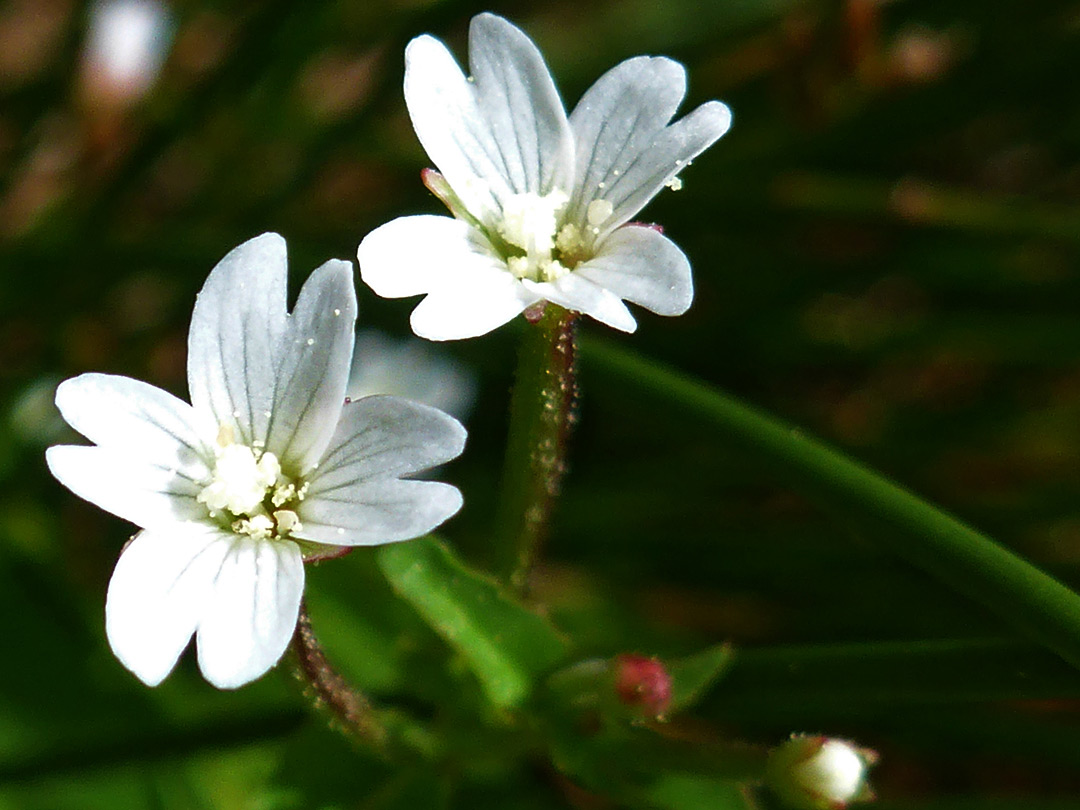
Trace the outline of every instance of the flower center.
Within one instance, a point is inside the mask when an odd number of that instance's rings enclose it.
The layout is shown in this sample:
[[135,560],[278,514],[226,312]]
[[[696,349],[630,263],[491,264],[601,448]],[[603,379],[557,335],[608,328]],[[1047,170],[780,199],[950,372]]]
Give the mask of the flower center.
[[601,200],[592,201],[587,210],[587,226],[584,230],[574,224],[560,222],[570,197],[564,192],[556,189],[543,196],[530,192],[513,195],[504,201],[501,218],[496,231],[507,249],[507,267],[516,278],[545,282],[554,281],[568,273],[590,253],[592,240],[599,231],[599,227],[612,213],[611,203]]
[[211,478],[196,498],[206,506],[211,518],[226,523],[232,531],[259,539],[282,537],[301,528],[295,509],[306,493],[307,483],[299,486],[282,473],[280,462],[274,453],[234,442],[231,428],[223,425],[219,432]]

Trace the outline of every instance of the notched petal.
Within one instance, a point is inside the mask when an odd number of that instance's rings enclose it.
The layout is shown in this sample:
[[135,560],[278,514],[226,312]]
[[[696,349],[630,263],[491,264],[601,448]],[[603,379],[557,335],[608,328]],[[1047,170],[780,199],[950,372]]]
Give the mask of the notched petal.
[[299,547],[294,542],[261,540],[244,537],[234,537],[206,595],[196,637],[200,670],[210,683],[221,689],[233,689],[255,680],[275,665],[286,649],[296,627],[304,582],[303,564]]
[[167,458],[159,462],[138,459],[125,452],[117,452],[107,447],[59,445],[49,448],[46,453],[47,466],[54,477],[78,496],[119,517],[143,528],[163,527],[182,521],[203,519],[206,514],[205,508],[195,500],[206,482],[191,477],[179,468],[170,466]]
[[521,31],[496,15],[480,14],[472,20],[469,43],[471,77],[467,79],[446,48],[437,40],[427,35],[413,40],[406,49],[405,97],[413,124],[422,145],[458,196],[479,220],[492,223],[508,195],[529,192],[544,194],[554,188],[567,188],[572,179],[573,141],[566,115],[542,56],[532,42]]
[[212,270],[196,300],[188,339],[188,378],[192,403],[196,411],[210,414],[216,424],[232,427],[236,440],[248,444],[265,437],[279,361],[280,343],[286,327],[287,263],[285,241],[279,234],[267,233],[246,242],[229,252]]
[[317,498],[320,493],[376,478],[395,478],[423,471],[456,458],[464,449],[466,434],[464,427],[454,418],[433,407],[393,396],[377,395],[354,401],[346,406],[334,437],[318,468],[309,479],[309,498]]
[[288,318],[279,352],[280,360],[272,386],[272,403],[264,441],[267,449],[277,454],[283,463],[299,472],[305,472],[315,464],[324,451],[335,429],[344,399],[352,356],[357,308],[351,263],[331,259],[313,272],[302,288],[293,312]]
[[217,531],[194,524],[177,524],[162,530],[140,532],[122,552],[110,580],[106,604],[106,632],[112,650],[122,664],[149,686],[156,686],[170,673],[195,631],[214,579],[229,548],[229,538]]
[[61,382],[56,391],[56,404],[64,418],[73,428],[96,444],[142,459],[171,465],[194,477],[206,476],[207,470],[206,426],[197,424],[196,415],[191,405],[152,385],[122,376],[89,373]]

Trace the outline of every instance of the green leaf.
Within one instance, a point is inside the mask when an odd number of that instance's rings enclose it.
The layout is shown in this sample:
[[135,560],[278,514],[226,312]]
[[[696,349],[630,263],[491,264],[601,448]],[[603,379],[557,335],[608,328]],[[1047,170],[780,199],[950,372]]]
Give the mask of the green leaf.
[[1054,700],[1080,697],[1080,679],[1072,667],[1043,647],[1028,642],[1009,639],[936,639],[917,641],[782,646],[740,650],[724,678],[723,688],[710,696],[709,708],[733,722],[746,717],[760,722],[768,718],[790,722],[796,719],[812,723],[860,714],[870,707],[913,707],[1009,700]]
[[567,650],[566,640],[545,620],[510,598],[494,580],[467,567],[441,541],[428,537],[380,548],[378,555],[379,565],[396,592],[411,604],[442,638],[459,652],[479,679],[489,699],[499,707],[511,707],[520,703],[530,694],[535,680],[563,660]]
[[684,658],[668,662],[667,667],[672,679],[672,696],[670,709],[672,713],[691,707],[701,698],[712,685],[730,666],[734,657],[734,648],[729,644],[721,644]]
[[630,806],[682,810],[712,808],[745,810],[747,803],[731,803],[743,797],[738,785],[759,783],[764,774],[768,752],[763,748],[723,741],[703,741],[664,736],[664,727],[647,728],[608,723],[596,731],[584,730],[580,724],[556,728],[552,737],[552,759],[556,766],[583,786]]
[[589,340],[584,346],[586,360],[595,367],[619,377],[624,383],[669,402],[674,402],[708,422],[720,436],[747,451],[794,487],[825,504],[864,531],[868,539],[887,546],[993,612],[1080,669],[1080,595],[1022,558],[897,484],[791,426],[693,378],[610,345]]
[[665,773],[643,792],[650,804],[669,810],[748,810],[754,806],[748,799],[747,788],[735,782],[689,774],[675,773]]

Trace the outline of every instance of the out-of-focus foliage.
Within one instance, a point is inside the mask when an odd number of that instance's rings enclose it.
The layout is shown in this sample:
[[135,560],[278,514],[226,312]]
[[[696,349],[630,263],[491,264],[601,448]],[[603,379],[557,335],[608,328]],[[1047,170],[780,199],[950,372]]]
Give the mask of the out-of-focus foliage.
[[[432,544],[419,549],[481,590],[452,593],[470,637],[428,627],[423,606],[368,549],[312,568],[308,599],[314,625],[341,671],[385,706],[415,721],[416,760],[400,766],[357,751],[306,708],[287,667],[233,694],[213,691],[187,659],[161,688],[145,690],[109,654],[101,623],[106,582],[129,527],[64,493],[44,471],[43,447],[71,437],[50,404],[57,380],[88,370],[129,374],[184,395],[184,337],[195,292],[218,257],[248,237],[272,229],[288,237],[294,268],[352,256],[363,234],[394,216],[439,210],[418,180],[427,160],[411,132],[401,94],[403,47],[415,34],[433,32],[461,51],[469,16],[488,8],[522,25],[542,48],[569,106],[610,65],[641,52],[671,55],[690,69],[690,105],[720,97],[734,109],[734,128],[643,214],[663,223],[695,265],[696,304],[678,320],[643,315],[634,337],[584,329],[717,385],[816,433],[938,503],[1075,586],[1080,578],[1080,3],[991,0],[556,0],[487,6],[456,2],[172,2],[155,35],[162,69],[146,83],[111,76],[85,54],[96,6],[71,0],[3,0],[0,12],[0,590],[5,656],[0,668],[0,809],[365,808],[745,807],[745,799],[719,769],[727,739],[772,746],[794,730],[855,738],[883,755],[872,777],[883,810],[1053,810],[1075,806],[1080,789],[1080,675],[1000,621],[782,485],[773,471],[715,438],[706,425],[582,364],[582,403],[563,494],[532,587],[536,611],[507,621],[549,625],[570,642],[566,659],[511,655],[492,664],[474,649],[498,618],[474,602],[487,582],[472,575],[497,559],[490,544],[517,330],[441,347],[479,380],[467,454],[444,472],[465,491],[466,508],[442,533],[455,558]],[[544,667],[629,651],[684,661],[730,641],[733,654],[699,700],[657,731],[628,724],[594,728],[566,716],[535,732],[557,741],[549,757],[488,696],[526,693],[492,691],[501,665],[538,685]],[[361,287],[361,323],[403,337],[412,302],[379,300]]]

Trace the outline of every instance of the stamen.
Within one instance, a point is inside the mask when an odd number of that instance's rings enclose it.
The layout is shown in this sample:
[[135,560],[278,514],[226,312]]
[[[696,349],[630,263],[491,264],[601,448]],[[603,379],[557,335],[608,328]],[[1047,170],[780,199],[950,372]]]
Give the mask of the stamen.
[[274,535],[275,523],[266,514],[257,514],[248,519],[243,519],[235,521],[232,526],[233,531],[239,534],[245,534],[255,539],[266,539]]
[[288,534],[293,531],[302,529],[302,525],[299,520],[297,513],[291,510],[278,510],[273,513],[274,521],[280,534]]
[[[210,518],[217,518],[222,514],[230,518],[236,518],[230,525],[233,531],[259,539],[280,536],[300,527],[296,512],[286,507],[302,500],[308,488],[306,482],[299,487],[283,476],[280,462],[275,454],[233,442],[233,431],[230,425],[219,428],[218,445],[211,479],[197,495],[197,500],[206,505]],[[267,513],[274,509],[272,518]]]
[[498,229],[500,234],[509,243],[524,250],[531,258],[543,255],[549,256],[553,248],[558,222],[558,216],[569,201],[568,195],[557,189],[543,196],[530,192],[513,195],[504,202],[501,222]]

